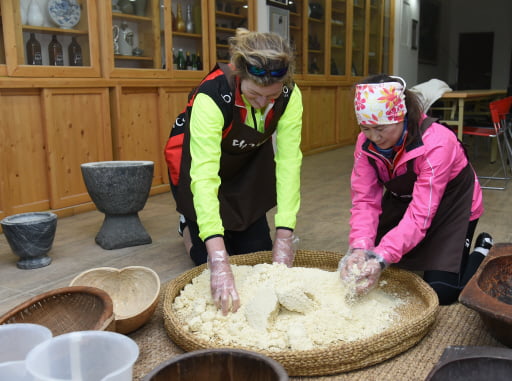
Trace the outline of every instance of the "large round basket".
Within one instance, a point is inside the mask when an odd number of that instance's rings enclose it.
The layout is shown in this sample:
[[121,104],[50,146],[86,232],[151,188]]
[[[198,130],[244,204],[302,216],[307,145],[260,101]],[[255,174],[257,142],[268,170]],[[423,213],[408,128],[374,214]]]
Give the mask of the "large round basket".
[[[404,270],[389,268],[383,272],[381,279],[386,280],[384,289],[405,297],[407,295],[410,302],[400,307],[398,322],[384,332],[366,339],[352,342],[338,342],[321,349],[298,351],[293,350],[275,351],[260,350],[259,352],[281,363],[290,376],[320,376],[350,371],[379,363],[405,351],[420,341],[428,332],[436,318],[438,303],[437,295],[419,276]],[[201,265],[182,274],[169,283],[165,291],[163,308],[165,328],[171,339],[185,351],[190,351],[216,347],[211,343],[200,339],[183,329],[184,322],[180,321],[172,307],[175,298],[180,294],[181,290],[205,269],[207,265]],[[335,271],[343,254],[331,252],[298,250],[293,266],[320,268],[329,271]],[[271,263],[272,252],[259,252],[250,254],[230,257],[230,263],[238,265],[255,265],[259,263]],[[255,349],[239,347],[243,349]]]

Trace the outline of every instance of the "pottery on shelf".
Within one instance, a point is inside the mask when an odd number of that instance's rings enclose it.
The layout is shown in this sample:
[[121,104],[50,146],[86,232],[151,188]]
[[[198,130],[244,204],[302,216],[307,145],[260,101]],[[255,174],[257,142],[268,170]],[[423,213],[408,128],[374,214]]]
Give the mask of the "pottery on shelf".
[[14,254],[21,258],[17,263],[17,267],[21,269],[33,269],[43,267],[49,265],[52,261],[48,254],[52,247],[55,235],[57,223],[57,215],[50,212],[30,212],[9,216],[0,221],[5,236]]
[[96,236],[95,240],[98,245],[108,250],[152,243],[151,238],[140,221],[138,212],[142,210],[148,198],[153,178],[154,166],[153,161],[101,161],[81,164],[81,169],[84,181],[89,195],[99,211],[105,214],[102,226]]
[[20,0],[20,14],[22,25],[26,25],[27,23],[28,13],[28,9],[27,5],[29,4],[22,2],[24,1]]
[[145,16],[146,14],[146,6],[147,0],[135,0],[134,5],[135,10],[135,14],[139,16]]
[[28,25],[35,26],[42,26],[44,23],[44,15],[40,6],[37,0],[31,0],[28,6],[27,13],[27,21]]

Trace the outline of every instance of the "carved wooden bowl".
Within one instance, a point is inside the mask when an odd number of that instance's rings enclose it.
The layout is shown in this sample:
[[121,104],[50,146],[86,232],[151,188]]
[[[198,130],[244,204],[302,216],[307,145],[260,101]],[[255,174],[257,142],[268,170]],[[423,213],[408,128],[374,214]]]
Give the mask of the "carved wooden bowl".
[[499,341],[507,346],[512,347],[512,244],[498,244],[493,247],[476,272],[459,296],[459,301],[463,304],[479,313],[490,334]]
[[142,266],[130,266],[120,269],[109,267],[93,268],[82,273],[75,277],[71,282],[71,286],[84,285],[93,286],[105,291],[112,299],[117,332],[126,334],[136,330],[147,322],[153,315],[158,303],[160,290],[160,280],[158,274],[150,268]]

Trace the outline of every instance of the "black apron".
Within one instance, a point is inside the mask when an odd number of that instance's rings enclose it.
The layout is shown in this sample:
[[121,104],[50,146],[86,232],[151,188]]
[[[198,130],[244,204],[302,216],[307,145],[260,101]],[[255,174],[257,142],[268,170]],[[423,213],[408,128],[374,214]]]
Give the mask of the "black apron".
[[[424,271],[435,270],[459,273],[461,265],[464,247],[471,211],[475,178],[472,168],[468,160],[468,165],[453,179],[448,183],[435,216],[423,240],[414,248],[403,256],[396,266],[402,268],[415,271]],[[408,206],[412,199],[412,193],[417,176],[413,169],[413,159],[407,163],[407,172],[384,183],[386,190],[382,200],[382,213],[380,217],[376,241],[377,245],[385,234],[397,225],[403,217]]]
[[[243,231],[264,215],[277,204],[274,152],[271,138],[276,129],[280,117],[286,108],[287,102],[283,95],[275,99],[273,117],[266,129],[263,133],[241,121],[240,108],[235,106],[233,110],[233,121],[229,131],[222,141],[219,175],[221,179],[221,183],[218,194],[220,205],[220,214],[225,230]],[[176,194],[177,210],[189,219],[197,221],[190,184],[190,129],[186,128],[185,133],[181,166],[181,172]],[[287,87],[285,91],[288,99],[290,94]]]

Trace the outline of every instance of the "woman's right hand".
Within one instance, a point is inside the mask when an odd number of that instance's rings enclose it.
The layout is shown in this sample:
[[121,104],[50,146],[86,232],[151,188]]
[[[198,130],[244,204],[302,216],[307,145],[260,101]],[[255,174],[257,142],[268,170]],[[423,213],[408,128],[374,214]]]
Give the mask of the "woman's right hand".
[[236,312],[240,306],[240,302],[238,293],[235,287],[234,277],[229,262],[223,239],[222,237],[215,237],[206,241],[206,245],[208,253],[208,266],[210,270],[210,283],[212,299],[217,307],[222,310],[223,315],[227,315],[228,311]]
[[341,279],[353,287],[356,294],[361,295],[368,293],[372,288],[376,286],[382,272],[381,262],[385,263],[382,259],[370,250],[353,249],[342,258],[338,267]]

